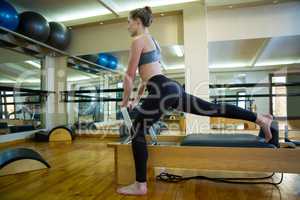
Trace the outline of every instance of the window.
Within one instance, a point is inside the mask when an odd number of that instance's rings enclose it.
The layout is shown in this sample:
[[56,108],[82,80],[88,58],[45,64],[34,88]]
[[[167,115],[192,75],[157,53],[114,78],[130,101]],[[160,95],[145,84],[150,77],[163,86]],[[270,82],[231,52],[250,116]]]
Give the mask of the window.
[[[15,102],[14,96],[14,92],[1,92],[1,101],[0,103],[2,104],[0,109],[1,115],[0,117],[3,119],[4,119],[8,118],[10,113],[12,113],[11,117],[9,117],[15,119],[15,113],[14,115],[15,110],[15,106],[14,102]],[[9,103],[11,104],[6,104]]]
[[[273,115],[278,117],[283,116],[287,116],[287,97],[285,96],[275,96],[271,98],[273,103],[272,106]],[[278,95],[279,94],[287,94],[287,87],[285,86],[275,86],[277,87],[272,87],[272,94]],[[286,76],[273,76],[272,79],[272,83],[286,83]]]
[[240,107],[244,109],[246,109],[246,97],[242,97],[247,94],[245,93],[247,92],[241,91],[239,92],[237,92],[237,106]]

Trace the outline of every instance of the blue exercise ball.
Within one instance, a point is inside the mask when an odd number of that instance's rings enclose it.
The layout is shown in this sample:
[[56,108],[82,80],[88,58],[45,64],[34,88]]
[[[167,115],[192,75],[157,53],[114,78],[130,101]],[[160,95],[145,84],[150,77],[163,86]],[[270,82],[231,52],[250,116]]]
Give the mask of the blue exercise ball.
[[104,53],[100,53],[98,56],[97,64],[102,65],[100,66],[108,67],[109,65],[109,58],[108,54]]
[[14,31],[16,31],[19,23],[19,18],[18,13],[14,7],[9,3],[7,1],[1,0],[0,1],[0,26],[8,29]]
[[50,33],[50,26],[48,22],[43,16],[38,13],[30,11],[22,12],[19,16],[20,20],[18,28],[18,32],[24,35],[41,42],[45,42],[48,40]]
[[116,69],[118,65],[118,60],[115,56],[109,55],[108,54],[109,59],[108,68],[112,69]]

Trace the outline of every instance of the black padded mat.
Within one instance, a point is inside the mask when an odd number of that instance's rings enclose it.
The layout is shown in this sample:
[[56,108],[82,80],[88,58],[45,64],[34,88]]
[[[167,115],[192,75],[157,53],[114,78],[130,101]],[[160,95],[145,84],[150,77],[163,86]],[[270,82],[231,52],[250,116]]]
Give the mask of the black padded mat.
[[272,144],[266,143],[265,144],[264,138],[249,134],[191,134],[187,136],[186,136],[181,143],[181,146],[201,146],[222,147],[249,147],[268,148],[276,148],[276,146]]

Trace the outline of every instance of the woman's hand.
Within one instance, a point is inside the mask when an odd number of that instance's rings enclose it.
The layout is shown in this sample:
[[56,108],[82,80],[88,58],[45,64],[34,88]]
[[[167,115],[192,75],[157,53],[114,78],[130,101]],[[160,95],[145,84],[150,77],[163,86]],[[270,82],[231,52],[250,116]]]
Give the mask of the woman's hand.
[[131,109],[132,109],[138,105],[139,101],[139,99],[134,99],[134,100],[128,103],[128,107]]
[[122,101],[120,104],[121,109],[123,107],[128,107],[129,102],[127,101],[122,100]]

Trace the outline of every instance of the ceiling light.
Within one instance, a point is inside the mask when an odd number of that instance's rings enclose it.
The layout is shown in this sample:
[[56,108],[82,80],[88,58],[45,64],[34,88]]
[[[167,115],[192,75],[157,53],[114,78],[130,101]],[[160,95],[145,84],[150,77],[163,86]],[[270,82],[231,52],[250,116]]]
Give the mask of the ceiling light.
[[172,48],[174,48],[175,54],[179,57],[183,57],[184,55],[183,49],[178,45],[176,45]]
[[22,83],[20,84],[27,83],[40,83],[41,81],[41,80],[36,78],[32,78],[28,79],[18,78],[16,81],[16,83]]
[[260,62],[255,64],[255,67],[266,66],[282,65],[298,64],[300,63],[300,60],[283,60],[279,61],[272,61]]
[[76,76],[74,77],[69,77],[68,76],[67,81],[72,81],[73,82],[77,81],[81,81],[90,79],[90,77],[84,76]]
[[93,9],[92,9],[87,12],[81,10],[80,12],[68,12],[64,15],[60,15],[56,18],[51,19],[51,20],[60,22],[64,22],[69,21],[81,19],[92,17],[104,15],[112,13],[110,11],[105,9],[100,8],[95,8]]
[[246,74],[239,74],[238,77],[246,77]]
[[7,79],[5,79],[1,78],[0,81],[0,83],[15,83],[15,81]]
[[174,65],[166,65],[166,68],[169,69],[184,69],[185,67],[185,65],[183,64],[178,64]]
[[40,64],[33,61],[25,61],[25,63],[29,64],[37,68],[41,68],[41,65]]
[[209,65],[209,68],[238,68],[243,67],[247,67],[250,65],[247,63],[227,63],[225,64],[217,64]]

